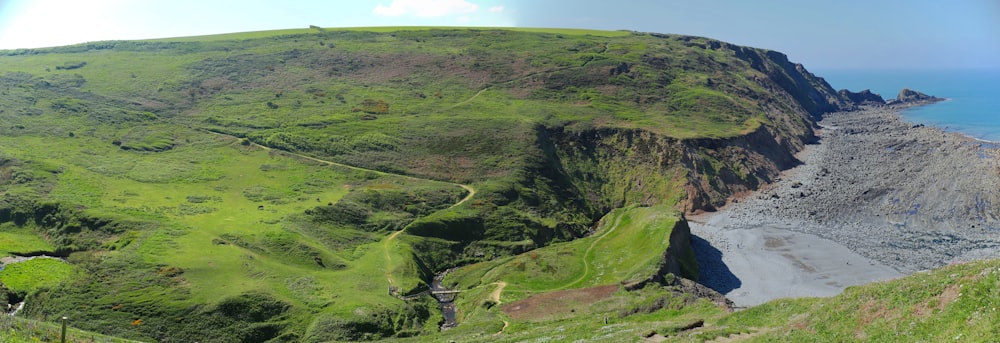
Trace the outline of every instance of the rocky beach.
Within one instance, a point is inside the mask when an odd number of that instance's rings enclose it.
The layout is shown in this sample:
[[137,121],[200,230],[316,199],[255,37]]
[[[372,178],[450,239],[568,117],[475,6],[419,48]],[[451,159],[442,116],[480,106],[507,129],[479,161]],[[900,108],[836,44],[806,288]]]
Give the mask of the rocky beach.
[[[729,296],[740,305],[750,305],[778,297],[834,295],[847,286],[890,278],[951,263],[1000,256],[1000,191],[1000,161],[998,145],[927,126],[910,124],[901,119],[899,107],[871,107],[863,110],[828,114],[820,121],[819,140],[797,155],[802,164],[785,172],[776,182],[756,192],[734,199],[720,211],[689,217],[702,270],[702,282]],[[783,271],[779,273],[761,273],[769,268]]]

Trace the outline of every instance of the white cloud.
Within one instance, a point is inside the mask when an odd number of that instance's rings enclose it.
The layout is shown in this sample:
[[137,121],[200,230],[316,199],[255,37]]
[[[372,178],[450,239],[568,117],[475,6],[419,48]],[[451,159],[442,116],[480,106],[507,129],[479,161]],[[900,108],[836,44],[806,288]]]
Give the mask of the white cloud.
[[489,9],[490,12],[496,13],[500,13],[504,11],[506,7],[502,6],[494,6]]
[[464,0],[393,0],[388,6],[378,5],[374,8],[373,13],[383,16],[400,16],[406,14],[412,14],[421,17],[438,17],[450,15],[472,13],[478,10],[479,6]]

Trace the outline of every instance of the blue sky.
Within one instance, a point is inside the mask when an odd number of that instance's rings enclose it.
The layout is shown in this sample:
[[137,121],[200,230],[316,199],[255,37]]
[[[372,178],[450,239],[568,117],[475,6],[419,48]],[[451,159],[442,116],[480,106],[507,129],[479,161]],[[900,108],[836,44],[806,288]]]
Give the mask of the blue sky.
[[919,1],[899,0],[864,1],[860,0],[728,0],[675,1],[671,0],[598,1],[594,0],[355,0],[349,1],[235,0],[0,0],[0,49],[54,46],[101,40],[157,38],[287,28],[301,28],[313,25],[332,27],[432,25],[438,26],[563,27],[672,33],[705,36],[739,44],[778,50],[811,69],[913,69],[1000,68],[1000,0]]

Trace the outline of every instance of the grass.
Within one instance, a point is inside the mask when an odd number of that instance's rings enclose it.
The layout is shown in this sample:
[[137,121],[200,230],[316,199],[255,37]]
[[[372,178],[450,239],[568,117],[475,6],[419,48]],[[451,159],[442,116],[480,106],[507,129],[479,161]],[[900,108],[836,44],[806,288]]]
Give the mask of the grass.
[[466,28],[456,27],[437,27],[421,26],[417,27],[395,26],[386,26],[384,27],[325,28],[292,29],[234,33],[199,36],[154,39],[148,41],[191,42],[204,42],[246,39],[255,39],[307,34],[326,31],[357,31],[366,32],[389,33],[404,31],[455,30],[475,30],[479,31],[498,30],[524,32],[570,35],[587,35],[603,37],[619,37],[632,34],[628,31],[612,31],[565,28],[546,28],[484,27],[470,27]]
[[[574,341],[640,341],[648,335],[657,334],[667,336],[669,342],[700,342],[733,337],[740,341],[762,342],[836,341],[841,342],[904,341],[989,341],[1000,334],[996,326],[997,286],[1000,281],[1000,259],[954,265],[897,279],[849,288],[839,295],[828,298],[780,299],[744,310],[730,313],[702,300],[688,301],[661,288],[649,287],[633,292],[619,292],[604,300],[575,308],[577,312],[528,321],[515,321],[496,306],[486,308],[490,288],[485,285],[462,294],[459,301],[466,310],[465,322],[457,328],[434,336],[416,338],[411,341],[436,341],[454,339],[473,342]],[[645,313],[652,303],[667,304]],[[699,321],[703,322],[703,326],[683,329]],[[505,321],[509,325],[498,334]],[[638,309],[635,314],[623,315]]]
[[[164,229],[134,233],[135,243],[115,243],[118,248],[133,251],[150,261],[169,261],[170,266],[181,270],[190,295],[184,302],[190,304],[210,304],[249,292],[263,291],[287,302],[301,306],[335,306],[331,310],[350,313],[351,309],[400,301],[385,294],[386,285],[380,271],[387,265],[379,242],[359,245],[349,250],[332,250],[297,231],[287,217],[327,203],[334,203],[349,193],[396,184],[408,188],[448,188],[452,185],[384,175],[361,173],[353,169],[330,166],[240,145],[237,140],[204,133],[187,132],[182,135],[190,142],[157,154],[121,150],[107,142],[87,137],[35,139],[19,139],[17,155],[25,159],[41,159],[63,166],[59,183],[50,191],[52,199],[86,206],[90,212],[134,213],[144,218],[158,221]],[[56,266],[73,267],[53,260],[34,260],[9,266],[0,278],[12,290],[31,292],[68,277],[64,270],[55,270]],[[8,251],[52,250],[52,246],[43,241],[28,228],[19,228],[7,223],[2,236],[18,244],[2,245]],[[260,250],[216,242],[229,236],[239,237],[257,244],[271,237],[283,238],[291,249]],[[328,264],[346,264],[338,270],[318,266],[311,256],[295,258],[293,254],[307,248]],[[413,267],[396,272],[411,284],[417,279]],[[293,289],[303,275],[309,275],[309,292]],[[59,146],[60,154],[40,153]],[[78,154],[95,156],[87,159],[71,157]],[[403,249],[397,258],[402,261],[407,255]],[[50,275],[56,279],[41,278],[37,275]]]
[[[60,324],[16,318],[11,316],[3,316],[0,320],[0,332],[4,333],[0,338],[0,342],[8,343],[59,342],[61,337],[61,328]],[[122,343],[139,342],[131,340],[99,334],[94,332],[90,332],[74,328],[72,319],[69,319],[66,334],[66,342],[114,343]]]
[[1000,334],[994,324],[997,317],[997,285],[1000,280],[997,260],[991,260],[955,265],[924,273],[919,273],[905,278],[862,286],[850,287],[837,297],[824,299],[777,300],[727,317],[719,324],[733,326],[758,327],[775,327],[770,331],[753,338],[757,341],[768,341],[779,337],[783,340],[817,339],[827,341],[939,341],[948,340],[971,341],[988,341]]
[[14,254],[47,251],[53,251],[54,247],[51,244],[40,237],[30,228],[24,227],[17,227],[11,222],[0,224],[0,255],[10,255]]
[[[514,301],[531,295],[566,289],[591,287],[645,279],[656,273],[669,243],[671,232],[678,220],[677,213],[667,207],[636,207],[614,210],[601,220],[597,231],[589,237],[552,245],[510,258],[476,264],[461,268],[449,274],[446,283],[451,283],[462,289],[477,287],[486,287],[497,282],[504,282],[508,285],[503,294],[504,301]],[[650,251],[662,252],[656,254]]]
[[[677,218],[674,208],[684,199],[688,172],[679,162],[684,139],[736,137],[795,113],[786,95],[768,92],[768,75],[704,39],[578,29],[389,27],[385,28],[301,29],[138,41],[98,42],[49,49],[0,51],[4,71],[0,78],[0,215],[0,252],[67,251],[77,272],[59,284],[33,288],[29,317],[69,314],[87,328],[131,338],[197,340],[224,332],[253,342],[273,339],[318,341],[375,339],[434,332],[439,315],[428,298],[405,301],[388,294],[390,285],[407,294],[425,288],[431,273],[470,263],[449,277],[470,296],[460,306],[470,324],[464,333],[500,331],[506,317],[485,302],[509,302],[550,291],[578,289],[647,277],[657,268]],[[654,292],[619,295],[602,308],[612,313],[664,294]],[[578,240],[600,216],[614,208],[593,235]],[[512,334],[535,328],[533,324],[509,323]],[[587,322],[574,331],[604,330]]]
[[59,283],[72,277],[76,271],[75,267],[63,261],[49,258],[37,258],[30,260],[6,265],[0,272],[0,282],[8,289],[15,292],[23,294],[29,294],[43,288],[47,289],[58,285]]

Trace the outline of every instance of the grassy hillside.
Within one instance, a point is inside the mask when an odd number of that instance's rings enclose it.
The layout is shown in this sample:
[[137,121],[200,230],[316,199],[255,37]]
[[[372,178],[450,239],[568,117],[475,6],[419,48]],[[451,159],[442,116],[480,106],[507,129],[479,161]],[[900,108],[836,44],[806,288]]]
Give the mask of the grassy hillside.
[[1000,284],[1000,260],[991,260],[951,266],[894,280],[847,288],[843,294],[830,298],[780,299],[741,311],[730,313],[703,299],[696,298],[687,293],[674,293],[676,288],[649,287],[633,292],[614,291],[608,293],[593,289],[582,295],[562,293],[553,298],[536,302],[533,309],[523,302],[488,307],[480,305],[470,325],[443,332],[439,336],[415,338],[411,341],[437,341],[450,339],[469,342],[518,342],[541,341],[576,342],[637,342],[649,338],[671,342],[737,341],[744,342],[800,342],[804,341],[843,342],[990,341],[998,337],[997,289]]
[[[611,212],[598,223],[596,231],[590,236],[569,242],[555,244],[520,255],[469,265],[450,273],[446,282],[455,288],[464,289],[501,284],[506,285],[500,299],[506,302],[517,300],[532,295],[567,289],[590,287],[642,280],[656,274],[664,258],[663,254],[649,253],[653,251],[664,251],[670,244],[670,238],[679,218],[671,209],[659,207],[617,209]],[[694,275],[696,267],[692,264],[689,273]]]
[[[837,297],[776,300],[744,311],[729,313],[706,301],[658,287],[651,287],[632,292],[592,289],[558,293],[556,299],[539,301],[535,309],[511,311],[513,307],[501,302],[491,303],[491,292],[486,292],[478,298],[490,306],[479,305],[465,323],[457,328],[433,335],[398,340],[415,342],[451,340],[470,342],[575,341],[639,341],[646,336],[666,338],[669,342],[699,342],[723,338],[745,342],[848,341],[988,341],[1000,334],[995,325],[998,316],[996,312],[997,286],[1000,281],[1000,261],[993,260],[956,265],[899,279],[850,288]],[[32,337],[53,340],[58,336],[58,326],[40,322],[20,321],[0,324],[18,328],[18,335],[5,337],[12,342],[33,342]],[[123,342],[119,339],[71,329],[68,337],[95,342]]]
[[[845,105],[827,84],[776,52],[736,46],[704,38],[627,32],[545,29],[367,28],[329,30],[314,28],[146,41],[110,41],[47,49],[0,51],[0,245],[0,254],[15,255],[46,253],[68,261],[50,281],[24,286],[21,276],[0,276],[9,299],[27,299],[24,315],[42,321],[69,314],[80,328],[136,340],[224,342],[367,340],[434,334],[442,317],[432,298],[423,294],[435,273],[469,264],[450,276],[468,292],[460,296],[466,334],[497,323],[498,310],[477,301],[493,298],[493,305],[561,291],[595,290],[611,309],[664,299],[677,290],[662,287],[610,296],[606,285],[661,276],[680,211],[711,209],[731,194],[759,186],[795,159],[790,156],[812,137],[813,117]],[[712,307],[679,295],[685,305]]]

